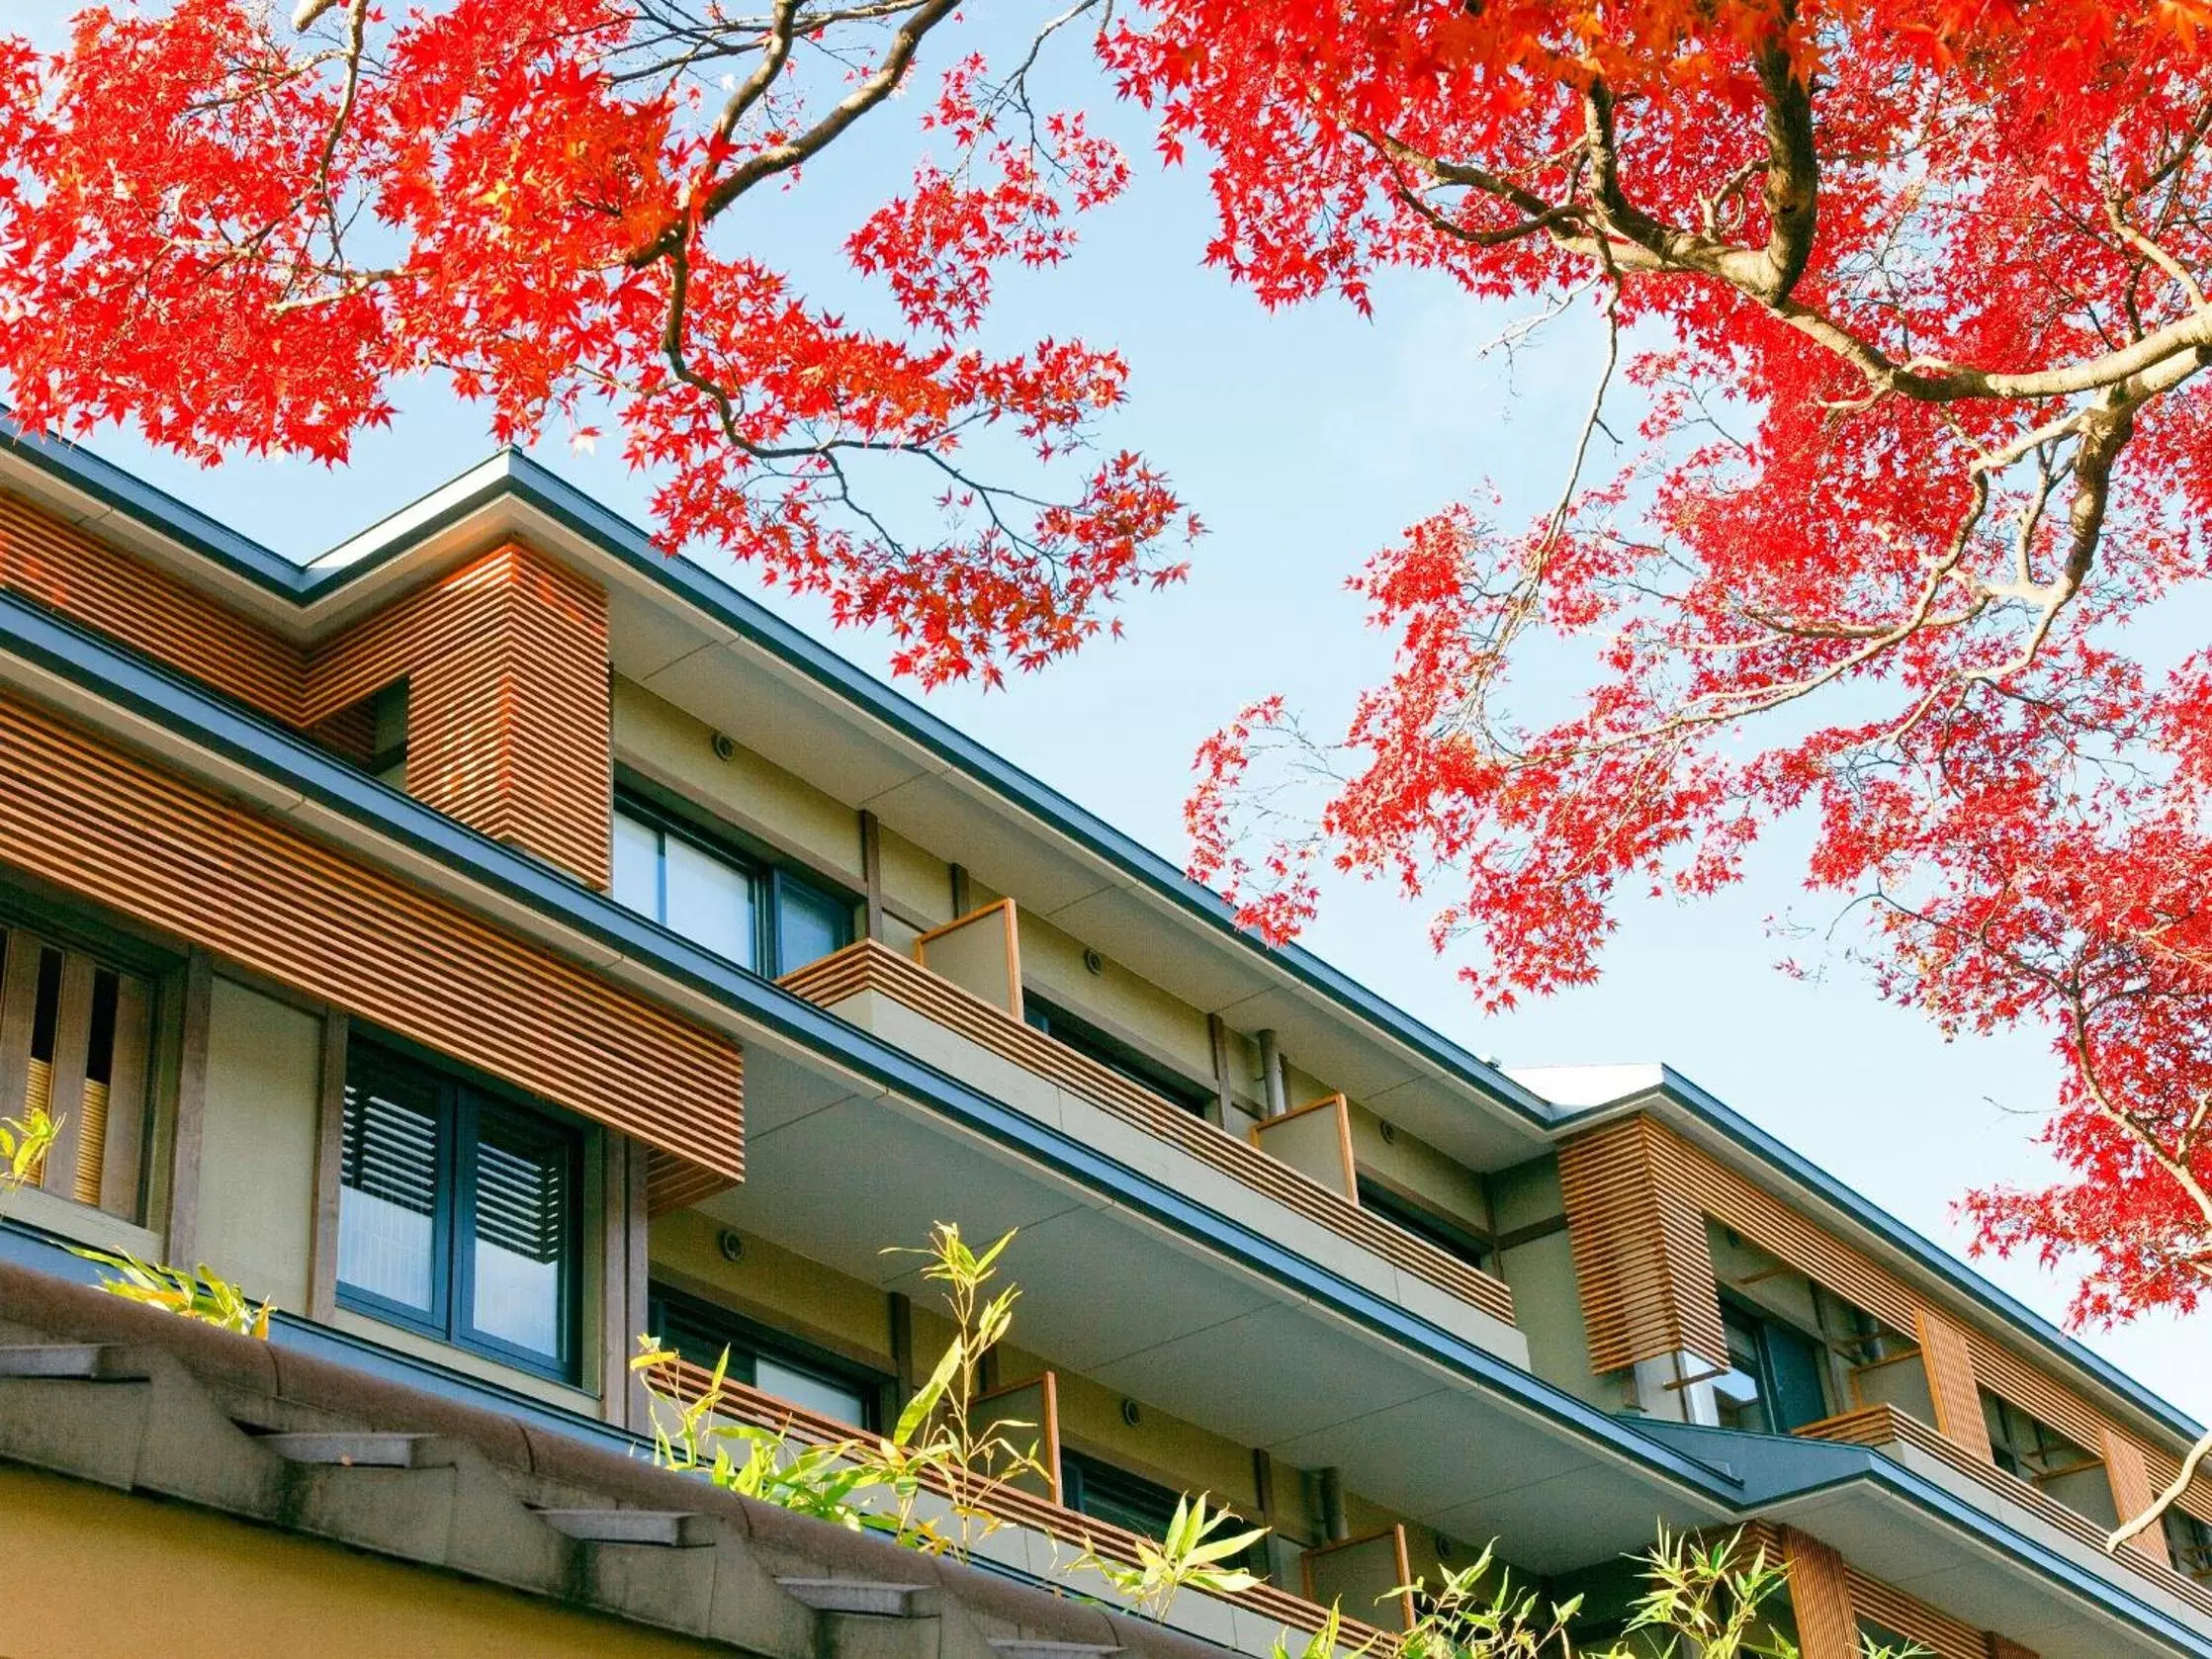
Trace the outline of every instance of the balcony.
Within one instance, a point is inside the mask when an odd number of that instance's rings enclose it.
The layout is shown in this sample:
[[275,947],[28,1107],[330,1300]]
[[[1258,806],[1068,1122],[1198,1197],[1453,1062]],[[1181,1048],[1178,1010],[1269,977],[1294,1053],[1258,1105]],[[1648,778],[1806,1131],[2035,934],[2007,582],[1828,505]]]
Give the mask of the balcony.
[[[915,1029],[910,1018],[893,1031],[866,1000],[882,1000],[1028,1077],[1030,1089],[1007,1078],[1007,1102],[1040,1117],[1052,1115],[1052,1102],[1037,1096],[1036,1082],[1060,1091],[1231,1182],[1290,1213],[1384,1266],[1385,1290],[1424,1314],[1525,1363],[1525,1348],[1515,1332],[1512,1293],[1505,1283],[1365,1210],[1350,1193],[1349,1154],[1336,1134],[1306,1136],[1347,1167],[1311,1173],[1165,1100],[1124,1076],[1025,1023],[998,1002],[876,941],[864,940],[784,977],[784,987],[883,1035],[948,1071],[978,1082],[976,1060]],[[1019,984],[1010,948],[1003,970],[993,958],[993,992]],[[1469,1332],[1454,1307],[1474,1311],[1484,1329]],[[969,951],[978,961],[995,953]]]
[[2003,1517],[2029,1535],[2058,1533],[2063,1552],[2080,1560],[2084,1550],[2098,1563],[2117,1566],[2145,1580],[2199,1615],[2212,1615],[2212,1590],[2129,1545],[2107,1554],[2104,1529],[2027,1482],[1974,1455],[1914,1417],[1885,1403],[1831,1417],[1797,1430],[1801,1438],[1876,1447],[1897,1462],[1956,1492],[1965,1484],[1981,1509],[1991,1510],[1991,1498],[2018,1513]]
[[[1006,1526],[975,1546],[977,1558],[1058,1587],[1061,1572],[1087,1549],[1108,1560],[1134,1565],[1139,1560],[1136,1535],[1063,1506],[1054,1497],[1004,1484],[991,1494],[986,1508]],[[1264,1659],[1282,1631],[1307,1633],[1320,1629],[1327,1616],[1325,1607],[1263,1583],[1229,1596],[1188,1590],[1169,1609],[1164,1621],[1190,1634]],[[832,1444],[850,1441],[861,1432],[844,1423],[804,1409],[765,1391],[724,1380],[717,1417],[778,1433],[798,1444]],[[1342,1618],[1342,1651],[1383,1657],[1396,1649],[1393,1634],[1347,1615]],[[696,1400],[710,1391],[712,1372],[682,1361],[671,1378],[679,1394]],[[1085,1576],[1078,1586],[1086,1596],[1114,1602],[1112,1587]],[[942,1483],[926,1476],[924,1484],[941,1499],[949,1494]],[[1045,1433],[1046,1443],[1056,1442],[1056,1433]],[[1402,1542],[1393,1559],[1402,1566]]]

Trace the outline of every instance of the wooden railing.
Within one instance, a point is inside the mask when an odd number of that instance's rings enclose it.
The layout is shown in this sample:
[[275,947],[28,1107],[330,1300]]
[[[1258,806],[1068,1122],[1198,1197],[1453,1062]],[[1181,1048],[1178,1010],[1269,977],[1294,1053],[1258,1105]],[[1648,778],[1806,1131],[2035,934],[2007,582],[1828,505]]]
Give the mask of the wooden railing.
[[864,940],[782,978],[785,988],[826,1006],[867,991],[879,992],[1002,1057],[1081,1096],[1507,1325],[1514,1321],[1512,1295],[1505,1283],[1360,1208],[1356,1201],[1173,1103],[910,960],[879,941]]
[[[2104,1555],[2106,1530],[2029,1483],[1970,1453],[1927,1425],[1891,1405],[1878,1404],[1816,1422],[1796,1431],[1803,1438],[1879,1447],[1895,1444],[1910,1445],[2081,1543]],[[2106,1557],[2204,1614],[2212,1615],[2212,1590],[2130,1546],[2125,1545]]]
[[[1039,1532],[1064,1545],[1124,1564],[1139,1562],[1136,1534],[1086,1516],[1042,1496],[1004,1484],[991,1489],[984,1509],[1006,1523]],[[797,1444],[831,1444],[864,1439],[864,1432],[839,1420],[801,1408],[764,1391],[724,1380],[716,1415],[778,1433]],[[1264,1583],[1220,1598],[1294,1631],[1309,1632],[1321,1627],[1328,1614],[1323,1607]],[[1394,1639],[1386,1632],[1348,1615],[1342,1619],[1342,1645],[1348,1653],[1368,1645],[1379,1656],[1394,1649]],[[676,1389],[694,1401],[705,1394],[713,1381],[709,1369],[679,1361],[673,1368]],[[951,1495],[945,1482],[926,1479],[925,1483],[941,1498]]]

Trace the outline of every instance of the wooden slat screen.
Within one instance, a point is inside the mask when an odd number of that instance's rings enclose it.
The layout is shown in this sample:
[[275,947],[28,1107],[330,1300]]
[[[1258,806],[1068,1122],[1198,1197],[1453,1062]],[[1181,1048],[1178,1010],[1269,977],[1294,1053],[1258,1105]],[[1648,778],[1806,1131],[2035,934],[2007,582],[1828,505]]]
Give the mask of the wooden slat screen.
[[464,1062],[734,1180],[743,1179],[742,1058],[736,1042],[607,983],[559,955],[511,937],[473,914],[91,738],[29,705],[0,696],[0,844],[9,860],[61,887]]
[[1918,1334],[1939,1433],[1983,1462],[1991,1459],[1991,1448],[1979,1393],[1974,1351],[1967,1332],[1955,1322],[1932,1309],[1921,1308],[1917,1314]]
[[[2116,1514],[2125,1521],[2147,1512],[2159,1494],[2151,1479],[2144,1449],[2136,1440],[2109,1426],[2102,1431],[2100,1447],[2092,1444],[2091,1449],[2101,1449],[2113,1493]],[[2171,1564],[2163,1528],[2155,1525],[2137,1533],[2126,1545],[2156,1561]]]
[[1717,1284],[1702,1214],[1675,1183],[1661,1179],[1661,1131],[1646,1118],[1633,1117],[1567,1141],[1559,1149],[1558,1170],[1593,1370],[1602,1372],[1688,1352],[1716,1367],[1729,1363]]
[[1780,1528],[1779,1548],[1787,1569],[1789,1597],[1803,1659],[1858,1659],[1859,1649],[1849,1575],[1842,1556],[1831,1547],[1796,1529]]
[[735,1183],[720,1173],[657,1148],[649,1152],[647,1181],[647,1219],[656,1219],[693,1206],[731,1188]]
[[408,683],[406,775],[409,794],[486,833],[547,857],[602,890],[609,884],[611,852],[611,716],[605,596],[596,587],[528,549],[509,544],[362,621],[316,652],[307,666],[299,724],[316,727],[403,677]]
[[20,499],[0,493],[0,585],[58,611],[279,719],[296,724],[303,664],[300,652],[212,598],[124,552],[43,514]]
[[782,986],[825,1007],[871,990],[879,993],[1026,1070],[1060,1086],[1506,1324],[1514,1320],[1511,1293],[1505,1284],[1356,1205],[1340,1193],[1320,1185],[1223,1129],[1152,1093],[1119,1074],[934,974],[878,941],[865,939],[781,978]]
[[1853,1568],[1847,1568],[1848,1593],[1854,1613],[1920,1646],[1939,1659],[1988,1659],[1992,1638],[1973,1625],[1952,1616],[1892,1586],[1870,1578]]
[[78,950],[48,941],[28,927],[0,928],[0,1116],[20,1116],[31,1106],[55,1118],[58,1133],[37,1177],[42,1189],[131,1220],[138,1219],[138,1171],[145,1128],[152,988],[137,974],[115,969]]
[[410,681],[408,789],[418,798],[483,831],[553,861],[593,886],[607,887],[611,857],[611,728],[605,596],[593,584],[525,547],[505,546],[403,597],[308,655],[208,596],[124,552],[42,514],[18,498],[0,495],[0,585],[51,607],[325,742],[357,763],[366,757],[360,702],[401,678]]

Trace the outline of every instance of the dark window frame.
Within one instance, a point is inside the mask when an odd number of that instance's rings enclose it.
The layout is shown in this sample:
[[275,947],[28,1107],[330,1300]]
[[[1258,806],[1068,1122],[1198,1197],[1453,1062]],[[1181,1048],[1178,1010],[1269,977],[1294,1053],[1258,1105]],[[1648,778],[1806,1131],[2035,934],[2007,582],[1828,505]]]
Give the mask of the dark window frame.
[[[680,1353],[680,1348],[667,1337],[667,1314],[671,1307],[685,1320],[696,1322],[710,1347],[720,1344],[736,1356],[742,1353],[754,1365],[763,1356],[789,1370],[812,1374],[825,1383],[851,1390],[862,1402],[862,1421],[854,1426],[866,1433],[881,1433],[889,1414],[886,1409],[893,1379],[886,1373],[708,1298],[656,1279],[648,1285],[648,1328],[659,1342]],[[691,1358],[690,1362],[711,1368],[716,1358]],[[738,1374],[734,1363],[730,1375],[749,1386],[758,1386]]]
[[[787,893],[821,904],[838,917],[836,950],[849,946],[855,938],[854,916],[862,900],[845,888],[763,847],[725,825],[702,823],[700,816],[667,793],[618,771],[612,811],[654,829],[661,836],[675,835],[695,850],[744,875],[752,886],[753,965],[732,963],[744,971],[771,980],[805,963],[785,963],[784,919],[788,912]],[[666,920],[666,859],[664,849],[659,858],[656,914],[645,918],[681,936]]]
[[1216,1086],[1188,1077],[1075,1013],[1056,1001],[1023,986],[1021,1013],[1026,1024],[1193,1115],[1205,1117],[1218,1100]]
[[[588,1125],[481,1079],[476,1073],[400,1039],[355,1032],[348,1041],[347,1078],[350,1091],[357,1062],[389,1066],[431,1083],[436,1093],[436,1147],[431,1248],[431,1307],[426,1310],[337,1279],[337,1306],[572,1387],[580,1383]],[[480,1330],[474,1322],[475,1296],[476,1157],[486,1114],[529,1129],[553,1131],[567,1151],[567,1248],[559,1263],[559,1353],[552,1356]]]
[[[2102,1466],[2103,1460],[2051,1425],[1993,1391],[1983,1387],[1980,1393],[1986,1431],[1990,1431],[1992,1463],[2005,1472],[2039,1489],[2047,1482]],[[2048,1459],[2061,1452],[2073,1453],[2073,1460],[2049,1468],[2036,1468],[2034,1461]],[[2031,1435],[2036,1444],[2023,1449],[2021,1430]]]
[[2212,1523],[2177,1506],[2170,1506],[2162,1518],[2162,1529],[2174,1570],[2199,1583],[2212,1582]]

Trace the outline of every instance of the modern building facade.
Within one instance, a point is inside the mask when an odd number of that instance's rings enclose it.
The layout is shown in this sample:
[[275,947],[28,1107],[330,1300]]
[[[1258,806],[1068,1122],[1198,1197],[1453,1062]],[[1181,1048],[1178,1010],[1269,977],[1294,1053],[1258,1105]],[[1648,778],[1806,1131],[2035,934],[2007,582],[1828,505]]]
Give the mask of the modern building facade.
[[[1946,1659],[2212,1653],[2212,1482],[2115,1557],[2102,1534],[2172,1478],[2197,1427],[1667,1069],[1500,1071],[1298,950],[1267,950],[1175,869],[519,458],[503,457],[301,568],[75,449],[12,438],[0,456],[0,1116],[34,1100],[63,1117],[62,1141],[0,1228],[0,1494],[28,1547],[142,1531],[146,1562],[191,1555],[194,1526],[283,1528],[348,1543],[347,1596],[428,1569],[462,1620],[476,1568],[426,1548],[362,1482],[418,1454],[405,1423],[476,1448],[437,1469],[561,1540],[549,1566],[482,1571],[550,1652],[568,1615],[635,1625],[603,1651],[706,1651],[694,1639],[780,1653],[892,1568],[786,1553],[736,1631],[710,1619],[667,1489],[636,1464],[648,1419],[624,1359],[647,1330],[702,1365],[729,1348],[740,1412],[825,1438],[887,1422],[944,1341],[909,1248],[941,1220],[978,1239],[1019,1229],[1007,1266],[1026,1294],[992,1384],[1006,1411],[1042,1425],[1048,1470],[985,1550],[1009,1596],[1067,1540],[1157,1530],[1181,1492],[1206,1492],[1272,1530],[1258,1590],[1177,1601],[1164,1630],[1070,1639],[1099,1653],[1192,1642],[1257,1656],[1332,1603],[1384,1637],[1406,1615],[1388,1589],[1495,1544],[1520,1573],[1614,1618],[1655,1528],[1746,1530],[1789,1563],[1789,1619],[1809,1659],[1846,1659],[1861,1632],[1912,1640]],[[84,1293],[72,1242],[213,1266],[279,1309],[266,1387],[216,1347],[144,1357],[149,1327]],[[89,1462],[102,1382],[127,1348],[150,1396],[209,1429],[206,1469]],[[970,1619],[1000,1655],[1045,1639],[1002,1607]]]

